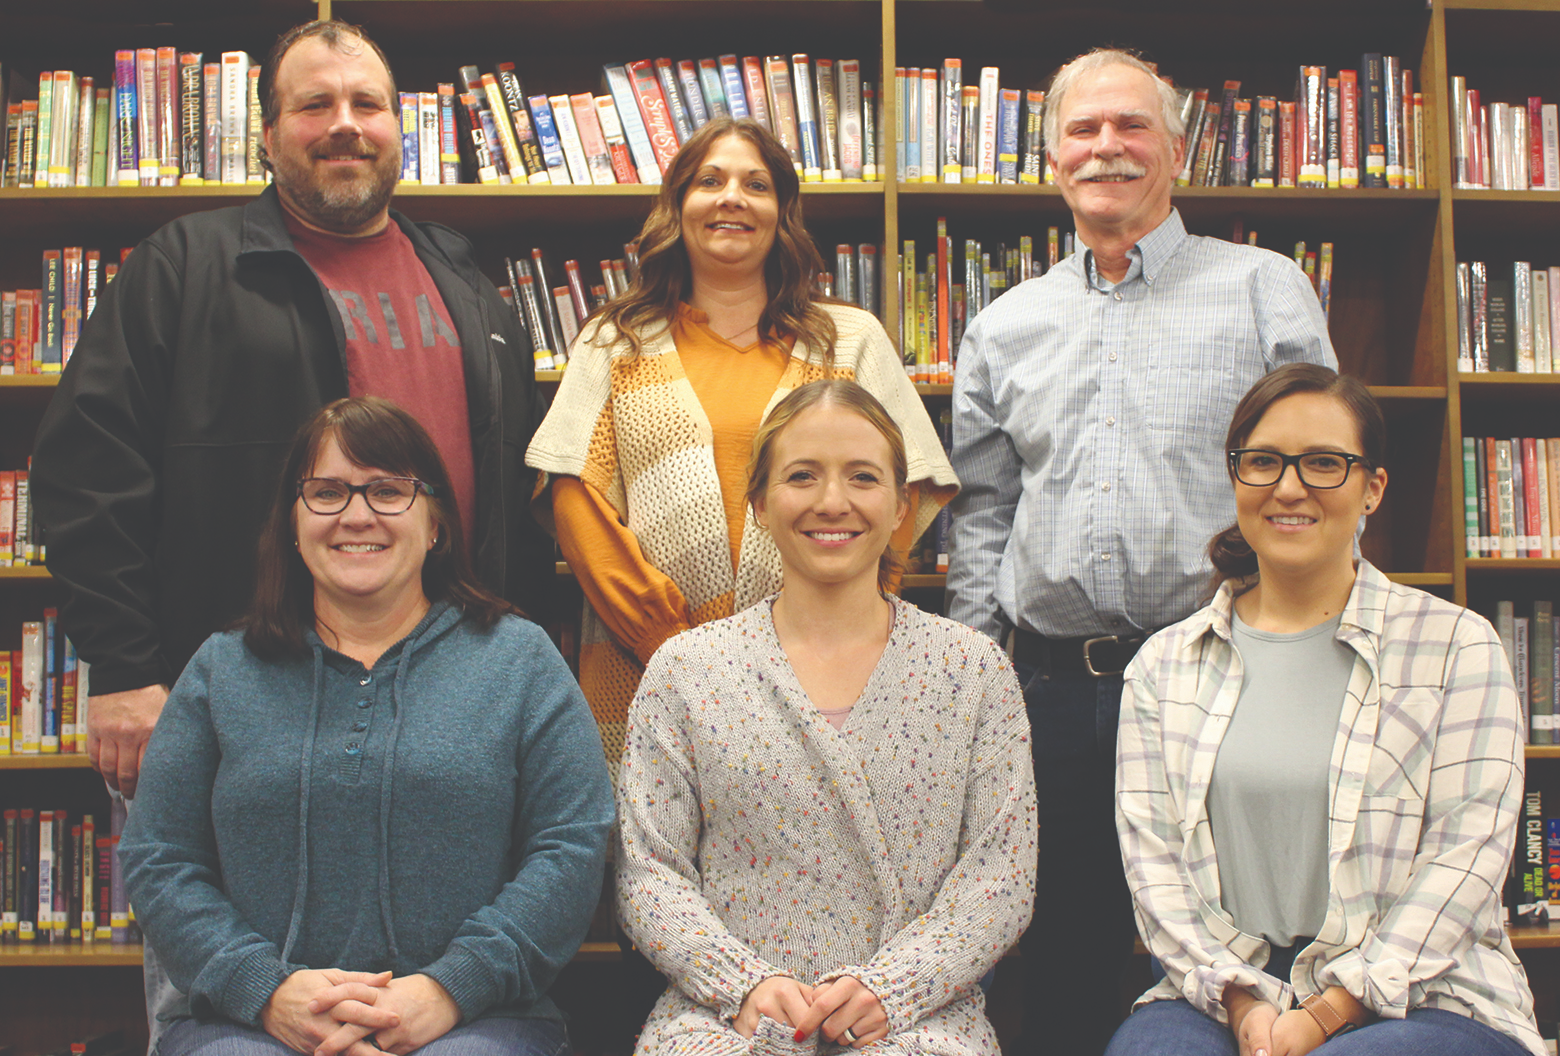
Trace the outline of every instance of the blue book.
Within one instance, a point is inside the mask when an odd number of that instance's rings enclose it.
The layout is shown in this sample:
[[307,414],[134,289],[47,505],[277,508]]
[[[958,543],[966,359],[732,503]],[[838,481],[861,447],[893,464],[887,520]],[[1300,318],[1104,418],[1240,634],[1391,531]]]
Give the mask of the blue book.
[[553,183],[567,185],[571,182],[551,106],[545,94],[527,98],[542,155]]
[[[485,106],[480,106],[478,111],[483,133],[489,152],[492,164],[497,174],[499,183],[512,183],[512,178],[507,166],[507,161],[501,148],[494,116],[491,110]],[[527,182],[526,176],[522,173],[520,182]]]
[[738,118],[751,116],[745,94],[742,72],[736,55],[722,55],[719,60],[720,71],[726,102],[733,117]]
[[399,96],[403,159],[401,182],[420,183],[419,153],[420,133],[418,122],[418,97],[416,93],[400,92]]
[[42,330],[36,337],[38,353],[38,370],[42,373],[59,373],[63,366],[63,267],[61,250],[44,250],[41,283],[40,324]]
[[692,134],[694,127],[676,82],[676,76],[671,60],[665,58],[655,59],[653,65],[666,102],[679,145],[687,141]]
[[726,102],[720,69],[714,59],[703,59],[698,61],[698,77],[707,109],[711,118],[727,116],[729,112]]
[[44,609],[42,642],[43,650],[43,727],[41,743],[41,751],[45,753],[58,753],[60,746],[60,718],[59,679],[57,675],[57,656],[56,638],[58,623],[56,609]]
[[697,68],[692,60],[680,60],[676,67],[676,77],[682,98],[689,116],[693,129],[697,130],[709,121],[710,115],[705,103],[699,81]]
[[903,107],[900,116],[904,134],[898,138],[903,153],[899,161],[900,179],[907,182],[920,182],[920,98],[921,76],[918,68],[906,68],[902,86]]
[[822,174],[818,122],[812,87],[811,62],[807,54],[794,54],[792,58],[793,76],[792,76],[803,168],[802,177],[805,182],[821,182]]
[[1020,92],[1015,89],[1002,89],[999,94],[996,178],[998,183],[1018,183]]

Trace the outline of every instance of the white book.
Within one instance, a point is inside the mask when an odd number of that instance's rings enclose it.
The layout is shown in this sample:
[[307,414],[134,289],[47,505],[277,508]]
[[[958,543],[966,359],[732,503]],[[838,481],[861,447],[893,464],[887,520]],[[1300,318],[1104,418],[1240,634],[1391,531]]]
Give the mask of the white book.
[[1470,161],[1466,77],[1452,76],[1452,126],[1451,145],[1454,185],[1458,188],[1472,188]]
[[[40,754],[43,728],[43,626],[42,622],[28,621],[22,625],[22,651],[21,679],[22,692],[21,711],[22,733],[19,754]],[[13,739],[13,752],[18,750]]]
[[1528,689],[1530,682],[1530,639],[1531,622],[1530,617],[1518,616],[1513,621],[1513,642],[1514,646],[1513,667],[1513,676],[1517,689],[1517,693],[1524,714],[1528,720],[1528,743],[1534,743],[1533,731],[1538,728],[1538,716],[1533,714]]
[[[631,79],[625,68],[620,65],[606,65],[604,69],[604,79],[641,183],[649,185],[661,185],[662,176],[657,158],[640,114]],[[608,132],[604,123],[604,136]]]
[[1544,164],[1544,179],[1543,190],[1560,190],[1560,108],[1555,104],[1541,104],[1540,113],[1541,128],[1539,132],[1541,139]]
[[1532,269],[1530,263],[1518,261],[1513,264],[1513,286],[1512,297],[1514,305],[1513,322],[1516,367],[1517,373],[1531,373],[1535,372]]
[[1498,503],[1499,537],[1499,557],[1513,560],[1517,555],[1517,527],[1515,521],[1515,505],[1513,481],[1513,451],[1509,440],[1497,439],[1495,445],[1497,469],[1497,495],[1493,499]]
[[979,83],[979,109],[977,147],[978,168],[976,182],[983,184],[995,183],[996,149],[999,85],[999,67],[982,67]]
[[1531,147],[1529,135],[1528,111],[1522,106],[1512,106],[1509,111],[1510,131],[1510,190],[1530,190],[1530,169]]
[[90,687],[89,682],[90,664],[78,656],[77,663],[77,728],[79,732],[81,751],[85,751],[86,736],[90,696]]
[[938,70],[934,66],[921,69],[920,112],[920,181],[934,183],[939,181],[939,158],[938,119],[940,108],[938,92]]
[[1531,272],[1532,299],[1531,316],[1533,323],[1533,342],[1534,368],[1537,373],[1552,373],[1551,298],[1549,287],[1549,274],[1546,269],[1534,268]]
[[45,937],[54,927],[53,901],[54,869],[56,862],[56,851],[54,845],[54,811],[46,810],[38,813],[38,840],[36,929],[40,939],[47,941]]
[[1535,438],[1537,480],[1539,503],[1540,536],[1538,541],[1541,557],[1547,559],[1554,556],[1552,541],[1553,524],[1551,514],[1551,479],[1549,441],[1545,438]]
[[249,55],[242,51],[221,53],[221,183],[226,184],[245,184],[247,180],[246,156],[248,133],[248,71],[252,63]]
[[[594,180],[573,113],[572,104],[568,95],[549,96],[549,103],[553,111],[555,128],[562,148],[572,184],[586,186],[593,185]],[[538,291],[545,296],[550,296],[550,291]]]
[[79,82],[76,74],[66,71],[55,71],[52,82],[52,99],[50,145],[48,164],[48,187],[73,187],[76,164],[77,128],[76,112],[79,99]]
[[417,100],[416,123],[418,142],[418,183],[425,185],[436,185],[440,183],[439,106],[437,92],[420,92],[415,95]]
[[93,77],[81,77],[77,109],[77,138],[75,150],[75,165],[72,182],[73,186],[89,186],[91,182],[93,139],[95,128],[95,83]]
[[1486,183],[1491,190],[1509,190],[1508,116],[1509,106],[1503,103],[1491,103],[1486,106],[1486,130],[1488,138],[1489,166],[1486,171]]
[[838,121],[838,150],[842,178],[849,183],[864,180],[863,163],[862,91],[859,59],[837,61]]

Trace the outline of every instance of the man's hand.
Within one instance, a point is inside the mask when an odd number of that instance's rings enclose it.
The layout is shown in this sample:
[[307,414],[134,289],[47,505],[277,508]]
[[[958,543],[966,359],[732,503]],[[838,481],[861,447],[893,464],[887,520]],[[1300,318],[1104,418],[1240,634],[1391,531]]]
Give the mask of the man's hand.
[[[813,989],[810,1008],[801,1022],[796,1023],[796,1039],[801,1040],[819,1029],[829,1041],[855,1048],[866,1045],[886,1037],[889,1031],[889,1020],[876,995],[855,977],[842,976]],[[843,1036],[847,1028],[855,1040]]]
[[745,1038],[753,1038],[761,1015],[794,1028],[799,1024],[808,1011],[813,989],[793,978],[785,976],[772,976],[764,980],[748,992],[732,1027]]
[[296,1051],[317,1056],[372,1056],[375,1046],[360,1039],[376,1031],[395,1027],[401,1019],[394,1010],[376,1007],[392,978],[389,972],[376,973],[352,972],[338,969],[304,970],[293,973],[274,992],[261,1011],[262,1029]]
[[443,1036],[460,1023],[462,1015],[458,1006],[441,984],[426,975],[416,974],[391,979],[375,1007],[393,1012],[399,1017],[399,1025],[378,1031],[374,1040],[378,1047],[395,1056],[403,1056]]
[[168,687],[158,684],[120,692],[90,695],[88,699],[87,749],[92,765],[103,776],[109,787],[129,798],[133,798],[146,745],[169,694]]

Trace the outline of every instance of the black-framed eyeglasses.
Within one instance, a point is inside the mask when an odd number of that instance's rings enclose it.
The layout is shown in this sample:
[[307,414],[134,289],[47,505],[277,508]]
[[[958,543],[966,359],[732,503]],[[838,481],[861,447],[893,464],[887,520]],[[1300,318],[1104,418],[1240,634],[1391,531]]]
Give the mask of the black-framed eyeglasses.
[[1293,455],[1262,449],[1236,449],[1228,452],[1229,465],[1237,480],[1246,485],[1256,487],[1276,486],[1287,467],[1294,466],[1302,486],[1319,490],[1340,488],[1347,480],[1352,466],[1357,463],[1369,470],[1371,464],[1364,456],[1334,451],[1316,451]]
[[436,490],[424,481],[411,477],[388,477],[375,479],[359,485],[354,485],[332,478],[306,478],[298,482],[297,494],[312,513],[324,515],[339,514],[346,509],[354,495],[361,494],[371,511],[381,515],[398,515],[410,509],[419,493],[432,497]]

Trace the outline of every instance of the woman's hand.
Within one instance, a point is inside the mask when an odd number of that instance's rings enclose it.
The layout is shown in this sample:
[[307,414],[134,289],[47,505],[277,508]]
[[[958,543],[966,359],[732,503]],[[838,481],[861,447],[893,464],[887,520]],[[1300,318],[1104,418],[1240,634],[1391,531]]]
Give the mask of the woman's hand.
[[392,1011],[398,1016],[399,1025],[378,1031],[375,1039],[379,1048],[396,1056],[403,1056],[443,1036],[460,1023],[462,1016],[459,1007],[443,986],[429,976],[415,974],[391,979],[378,1002],[379,1006]]
[[[799,1042],[821,1028],[824,1037],[830,1041],[855,1048],[866,1045],[886,1037],[889,1031],[888,1018],[876,995],[855,977],[843,976],[813,989],[810,1008],[801,1021],[796,1023],[796,1038]],[[854,1036],[854,1042],[843,1036],[847,1028]]]
[[1304,1056],[1323,1044],[1327,1039],[1316,1019],[1304,1009],[1295,1009],[1281,1014],[1273,1024],[1271,1031],[1272,1043],[1271,1056]]
[[749,991],[733,1024],[733,1028],[745,1038],[752,1038],[757,1028],[760,1014],[788,1026],[796,1027],[808,1013],[814,989],[789,976],[772,976],[763,980]]
[[394,1027],[401,1019],[394,1010],[379,1005],[391,980],[391,973],[352,972],[338,969],[303,970],[293,973],[275,990],[261,1011],[262,1029],[294,1050],[319,1056],[371,1056],[375,1046],[360,1039],[379,1030]]
[[1222,999],[1228,1014],[1228,1023],[1239,1045],[1240,1056],[1275,1056],[1272,1028],[1279,1015],[1277,1007],[1256,997],[1243,987],[1227,986]]

